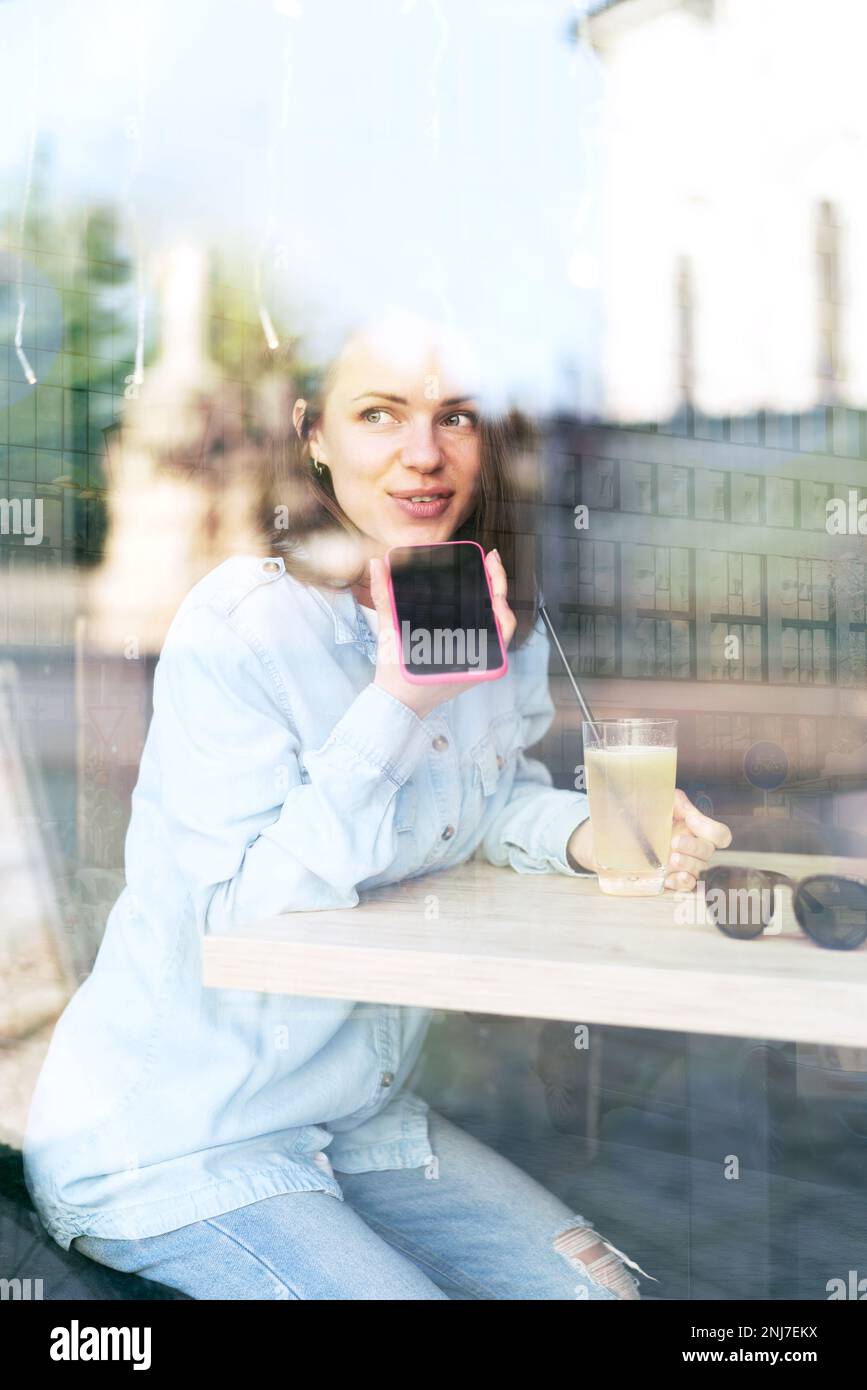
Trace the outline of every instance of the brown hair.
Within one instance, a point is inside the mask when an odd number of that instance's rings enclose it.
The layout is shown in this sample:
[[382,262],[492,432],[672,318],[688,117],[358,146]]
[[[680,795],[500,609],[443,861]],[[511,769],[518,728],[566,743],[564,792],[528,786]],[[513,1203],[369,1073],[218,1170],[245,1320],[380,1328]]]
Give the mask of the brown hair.
[[[479,422],[481,467],[476,507],[451,539],[476,539],[486,551],[498,549],[509,578],[509,602],[518,620],[514,646],[523,644],[536,622],[538,597],[535,566],[538,432],[528,416],[515,409],[496,415],[481,413]],[[268,552],[282,557],[288,574],[306,583],[329,588],[347,588],[360,577],[360,572],[342,582],[326,575],[301,552],[308,539],[329,534],[358,537],[358,530],[337,501],[327,466],[318,476],[311,465],[309,433],[322,418],[325,401],[336,377],[336,357],[323,372],[296,376],[297,394],[307,401],[300,437],[293,427],[273,457],[261,512]]]

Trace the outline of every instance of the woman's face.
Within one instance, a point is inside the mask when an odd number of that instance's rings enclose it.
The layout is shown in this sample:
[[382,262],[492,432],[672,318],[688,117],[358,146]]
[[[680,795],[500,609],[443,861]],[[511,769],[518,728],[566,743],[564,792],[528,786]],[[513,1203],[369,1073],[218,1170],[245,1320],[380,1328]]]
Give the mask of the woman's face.
[[[322,419],[310,434],[311,456],[329,467],[336,500],[355,525],[374,542],[378,554],[395,545],[432,543],[448,540],[473,510],[480,477],[479,406],[470,393],[474,384],[444,365],[442,346],[428,334],[404,325],[399,333],[392,329],[368,330],[352,339],[338,361],[336,374],[324,404]],[[304,410],[301,400],[295,406],[296,427]]]

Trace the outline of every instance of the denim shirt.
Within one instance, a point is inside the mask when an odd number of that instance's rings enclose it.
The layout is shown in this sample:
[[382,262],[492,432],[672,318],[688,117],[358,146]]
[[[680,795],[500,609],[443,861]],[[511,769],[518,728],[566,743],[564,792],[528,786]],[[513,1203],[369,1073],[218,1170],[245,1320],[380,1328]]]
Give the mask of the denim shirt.
[[155,670],[152,717],[142,755],[125,846],[125,887],[111,910],[95,965],[61,1014],[34,1091],[24,1148],[26,1186],[49,1233],[66,1250],[79,1233],[115,1239],[151,1236],[281,1193],[319,1189],[343,1199],[335,1173],[423,1166],[431,1159],[426,1103],[404,1085],[419,1055],[432,1012],[425,1009],[202,987],[201,938],[286,912],[356,906],[361,891],[459,865],[475,854],[522,873],[572,872],[565,855],[569,834],[588,815],[585,795],[553,789],[547,769],[522,751],[539,740],[554,717],[547,676],[548,643],[541,629],[511,655],[508,675],[455,696],[423,719],[373,683],[376,641],[352,594],[307,586],[287,575],[282,559],[240,555],[226,560],[191,588],[171,623]]

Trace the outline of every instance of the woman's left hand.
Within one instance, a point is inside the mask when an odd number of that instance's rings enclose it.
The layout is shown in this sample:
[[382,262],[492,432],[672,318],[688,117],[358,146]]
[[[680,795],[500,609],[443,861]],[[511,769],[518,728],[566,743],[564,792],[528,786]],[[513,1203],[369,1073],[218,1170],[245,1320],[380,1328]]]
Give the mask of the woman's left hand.
[[[731,832],[726,825],[705,815],[695,807],[681,789],[675,789],[672,835],[665,887],[683,892],[691,892],[717,849],[729,847],[732,837]],[[567,855],[577,864],[594,872],[598,871],[593,854],[592,823],[587,819],[579,825],[570,838]]]
[[722,822],[711,819],[695,807],[681,789],[676,789],[673,814],[673,826],[666,887],[685,892],[692,891],[718,848],[725,849],[731,844],[732,837],[730,829]]

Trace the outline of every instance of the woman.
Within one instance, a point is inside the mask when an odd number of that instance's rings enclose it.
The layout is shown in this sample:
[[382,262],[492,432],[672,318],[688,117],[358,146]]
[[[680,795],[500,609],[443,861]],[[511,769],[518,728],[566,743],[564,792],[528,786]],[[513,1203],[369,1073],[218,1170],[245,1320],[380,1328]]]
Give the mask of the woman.
[[[524,754],[551,722],[546,643],[529,606],[515,619],[500,549],[511,555],[509,453],[523,443],[505,424],[483,419],[442,340],[415,319],[393,318],[352,335],[329,369],[322,398],[297,401],[294,416],[306,503],[286,528],[280,508],[270,557],[233,556],[194,586],[171,623],[154,678],[154,712],[141,762],[126,845],[126,887],[110,914],[96,965],[59,1020],[34,1096],[25,1148],[27,1187],[54,1239],[114,1268],[143,1274],[198,1298],[635,1298],[636,1284],[614,1247],[534,1180],[435,1112],[403,1087],[423,1044],[430,1011],[201,988],[199,939],[284,911],[355,906],[360,890],[455,865],[476,852],[520,872],[592,872],[592,844],[584,794],[554,790],[547,770]],[[506,678],[483,684],[420,686],[407,683],[389,653],[391,630],[382,555],[393,544],[439,541],[470,534],[483,541],[504,637],[517,639]],[[680,798],[670,885],[688,888],[729,832]],[[372,559],[347,588],[336,587],[334,537],[351,536]]]

